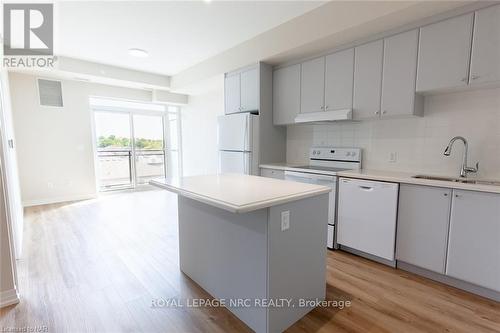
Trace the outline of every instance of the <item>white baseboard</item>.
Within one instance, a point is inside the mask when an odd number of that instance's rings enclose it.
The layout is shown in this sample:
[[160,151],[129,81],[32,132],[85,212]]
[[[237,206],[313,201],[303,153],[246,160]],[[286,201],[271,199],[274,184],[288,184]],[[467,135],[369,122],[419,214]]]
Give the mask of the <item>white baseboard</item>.
[[19,295],[16,290],[17,289],[11,289],[9,290],[0,292],[0,308],[19,303],[20,300]]
[[87,194],[70,196],[58,197],[43,199],[31,200],[27,200],[22,202],[23,207],[27,207],[34,206],[49,204],[66,202],[93,199],[97,198],[97,193],[93,193],[95,194]]

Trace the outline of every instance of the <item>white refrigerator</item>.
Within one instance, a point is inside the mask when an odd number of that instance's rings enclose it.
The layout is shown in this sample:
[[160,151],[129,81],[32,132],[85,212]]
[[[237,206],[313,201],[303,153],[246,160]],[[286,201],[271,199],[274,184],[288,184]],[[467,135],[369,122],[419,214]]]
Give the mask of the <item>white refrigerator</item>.
[[218,117],[218,127],[219,173],[234,173],[254,175],[258,175],[258,169],[259,125],[259,116],[248,113],[240,113],[221,116]]

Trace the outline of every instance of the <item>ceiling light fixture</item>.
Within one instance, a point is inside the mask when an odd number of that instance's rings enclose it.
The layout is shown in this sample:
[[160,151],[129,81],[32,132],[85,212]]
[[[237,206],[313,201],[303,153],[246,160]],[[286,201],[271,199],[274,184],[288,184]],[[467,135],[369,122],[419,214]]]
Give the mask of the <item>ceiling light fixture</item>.
[[134,56],[134,57],[145,58],[149,56],[148,52],[142,49],[136,48],[130,48],[128,51],[129,55]]
[[206,3],[209,3],[213,1],[211,0],[202,0]]

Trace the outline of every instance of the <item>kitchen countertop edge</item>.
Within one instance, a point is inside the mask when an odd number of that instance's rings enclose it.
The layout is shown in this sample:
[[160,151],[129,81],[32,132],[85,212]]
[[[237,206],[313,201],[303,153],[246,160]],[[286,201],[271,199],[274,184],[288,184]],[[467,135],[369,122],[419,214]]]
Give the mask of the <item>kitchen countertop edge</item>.
[[234,205],[230,203],[212,198],[176,187],[157,180],[151,180],[149,183],[154,186],[166,189],[177,194],[203,203],[228,211],[234,213],[245,213],[278,205],[312,197],[330,192],[330,189],[326,187],[322,189],[310,191],[305,191],[301,193],[286,196],[282,196],[274,199],[253,202],[245,205]]
[[337,173],[337,176],[342,177],[368,180],[392,182],[397,183],[419,185],[446,188],[465,190],[494,193],[500,194],[500,186],[475,184],[468,184],[436,180],[412,178],[419,173],[413,173],[393,171],[371,170],[362,169],[364,170],[359,170],[341,171]]
[[[349,170],[336,172],[337,177],[341,177],[380,181],[393,182],[397,183],[418,185],[465,190],[475,191],[500,194],[500,186],[476,184],[469,184],[435,180],[412,178],[416,175],[421,174],[417,172],[388,171],[363,169],[361,170]],[[287,171],[293,171],[312,172],[308,169],[301,169],[302,164],[276,163],[260,164],[259,168],[280,170]]]

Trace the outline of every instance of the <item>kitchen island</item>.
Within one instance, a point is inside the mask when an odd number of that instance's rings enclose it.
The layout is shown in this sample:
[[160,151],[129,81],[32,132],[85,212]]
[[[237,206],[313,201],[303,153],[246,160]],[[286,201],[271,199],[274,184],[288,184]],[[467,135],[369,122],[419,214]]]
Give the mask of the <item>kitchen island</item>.
[[153,180],[150,184],[178,193],[179,246],[180,269],[215,298],[221,300],[229,310],[256,332],[281,332],[298,320],[315,307],[315,302],[324,300],[326,289],[325,262],[328,213],[328,187],[246,175],[224,174]]

